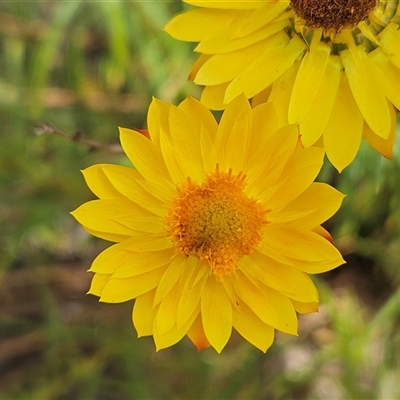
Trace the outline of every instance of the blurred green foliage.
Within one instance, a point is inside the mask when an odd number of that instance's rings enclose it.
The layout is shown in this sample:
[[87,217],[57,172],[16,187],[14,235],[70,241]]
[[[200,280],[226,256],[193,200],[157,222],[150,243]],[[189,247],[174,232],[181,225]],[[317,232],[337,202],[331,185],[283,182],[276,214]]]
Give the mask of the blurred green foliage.
[[183,9],[180,1],[122,1],[94,2],[80,1],[0,2],[0,111],[1,131],[0,166],[0,399],[297,399],[400,399],[400,250],[400,140],[396,145],[394,161],[386,161],[364,144],[355,162],[339,176],[328,163],[319,177],[347,194],[343,207],[327,225],[349,264],[315,279],[321,292],[321,313],[301,317],[299,339],[279,334],[273,347],[264,355],[235,335],[221,356],[209,349],[198,354],[187,339],[170,349],[156,353],[151,338],[137,339],[131,323],[131,304],[112,305],[98,304],[96,299],[85,295],[91,277],[85,272],[94,256],[108,244],[85,234],[67,213],[91,197],[79,170],[97,162],[126,163],[123,155],[105,150],[94,150],[78,140],[67,140],[55,134],[35,136],[35,125],[48,122],[75,138],[110,144],[118,142],[117,126],[145,128],[146,109],[153,95],[167,101],[177,102],[189,93],[198,96],[199,90],[185,81],[193,61],[192,46],[174,41],[161,30],[171,15]]

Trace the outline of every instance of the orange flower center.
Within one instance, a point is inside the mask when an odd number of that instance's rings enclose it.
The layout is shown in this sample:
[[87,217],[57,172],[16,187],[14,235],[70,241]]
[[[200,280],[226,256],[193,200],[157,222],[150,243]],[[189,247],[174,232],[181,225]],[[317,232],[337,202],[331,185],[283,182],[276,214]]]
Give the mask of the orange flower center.
[[217,165],[215,172],[206,176],[204,182],[200,185],[188,178],[187,181],[177,187],[177,192],[167,215],[167,229],[168,235],[175,244],[179,253],[186,255],[196,255],[202,260],[208,263],[219,281],[223,280],[223,275],[232,273],[236,267],[237,260],[243,255],[251,254],[262,238],[261,228],[267,223],[266,216],[267,210],[254,199],[247,197],[243,192],[246,176],[241,172],[237,175],[233,175],[230,169],[228,173],[219,171],[219,166]]
[[304,20],[306,25],[310,28],[314,29],[318,28],[327,31],[331,30],[338,31],[346,27],[353,27],[368,17],[369,13],[375,9],[380,1],[376,0],[290,0],[290,4],[300,19]]

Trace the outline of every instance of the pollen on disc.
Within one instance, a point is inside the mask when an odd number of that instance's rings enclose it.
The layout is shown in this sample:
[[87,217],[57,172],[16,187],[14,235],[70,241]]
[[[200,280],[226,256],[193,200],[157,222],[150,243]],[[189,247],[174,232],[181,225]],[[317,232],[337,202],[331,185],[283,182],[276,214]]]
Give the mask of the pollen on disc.
[[209,264],[217,279],[222,280],[224,275],[232,273],[235,269],[237,261],[241,256],[252,253],[254,249],[262,239],[262,228],[267,222],[266,216],[267,210],[256,200],[248,197],[243,191],[246,177],[242,172],[234,176],[231,170],[224,172],[220,171],[217,164],[215,172],[208,174],[203,183],[199,184],[190,179],[178,186],[175,197],[170,207],[167,217],[167,225],[168,235],[175,244],[178,252],[187,255],[196,255],[202,260]]

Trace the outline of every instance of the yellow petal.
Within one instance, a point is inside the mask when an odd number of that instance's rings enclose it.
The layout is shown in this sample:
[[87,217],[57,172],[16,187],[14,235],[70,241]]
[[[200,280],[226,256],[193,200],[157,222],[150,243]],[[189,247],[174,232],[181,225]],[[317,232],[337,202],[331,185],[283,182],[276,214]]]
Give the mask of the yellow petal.
[[157,288],[155,297],[154,304],[158,304],[165,297],[178,281],[182,276],[186,266],[187,258],[178,254],[177,256],[173,258],[170,264],[165,273],[162,277]]
[[340,80],[342,68],[340,57],[330,55],[319,89],[314,99],[308,112],[304,117],[300,124],[300,132],[303,145],[306,147],[313,145],[319,139],[327,124],[336,98]]
[[113,278],[126,278],[135,276],[149,272],[162,266],[169,264],[171,259],[174,254],[174,248],[164,250],[160,251],[145,252],[139,253],[131,253],[125,258],[125,262],[120,263],[117,267],[116,271],[112,275]]
[[145,179],[163,186],[169,187],[173,187],[170,176],[164,162],[161,152],[152,141],[148,139],[141,134],[132,130],[124,128],[120,128],[120,138],[123,149],[135,167]]
[[[252,118],[252,129],[248,152],[248,160],[251,160],[254,155],[260,148],[265,142],[267,137],[271,136],[280,126],[279,121],[278,114],[273,102],[266,102],[256,106],[252,103],[253,106],[251,118]],[[245,165],[246,172],[249,164],[247,162]],[[268,154],[266,152],[265,156]]]
[[390,131],[390,115],[387,102],[381,89],[376,80],[377,72],[374,66],[363,50],[359,50],[358,48],[363,46],[357,46],[357,51],[345,50],[340,53],[351,90],[357,104],[364,118],[373,131],[379,136],[383,138],[387,138]]
[[[305,231],[288,226],[275,226],[271,224],[267,226],[264,232],[263,244],[266,243],[277,251],[284,253],[288,257],[298,260],[301,260],[313,262],[326,262],[336,260],[341,258],[339,251],[329,242],[324,238],[313,232]],[[269,257],[269,255],[262,247],[261,252]]]
[[262,284],[262,289],[253,284],[239,269],[237,272],[237,278],[235,281],[235,287],[239,296],[256,315],[265,323],[283,332],[288,333],[293,335],[297,335],[297,318],[292,304],[288,298],[274,290]]
[[[191,278],[196,272],[197,268],[196,268],[198,260],[196,257],[185,257],[184,261],[185,265],[180,276],[180,279],[176,283],[161,300],[156,320],[156,324],[158,335],[163,335],[174,327],[181,329],[177,325],[177,318],[178,306],[181,299],[184,286],[189,282]],[[182,257],[176,261],[178,268],[182,262]],[[161,293],[156,293],[157,298]],[[155,301],[157,301],[156,297]]]
[[153,304],[155,292],[155,289],[154,289],[142,295],[137,297],[133,309],[132,317],[133,323],[139,337],[153,335],[153,327],[154,319],[158,308],[153,308]]
[[398,110],[400,110],[400,69],[396,65],[391,62],[391,57],[386,54],[380,47],[368,54],[369,57],[376,67],[377,79],[387,99],[395,105]]
[[280,126],[284,126],[289,124],[288,119],[288,110],[290,101],[295,79],[300,65],[301,60],[299,59],[293,63],[292,67],[288,69],[279,77],[275,81],[271,86],[271,93],[268,101],[273,102],[278,113],[278,115]]
[[212,140],[214,140],[218,127],[218,123],[213,115],[207,107],[199,101],[190,96],[188,96],[185,100],[180,103],[178,107],[185,112],[186,116],[192,123],[196,127],[203,126],[205,131],[206,131]]
[[172,146],[175,152],[175,156],[178,163],[185,176],[189,176],[200,183],[204,178],[203,162],[202,161],[200,147],[200,132],[185,115],[184,111],[174,106],[170,107],[169,122]]
[[232,306],[228,295],[222,283],[217,281],[214,275],[211,275],[206,282],[201,299],[201,312],[203,325],[205,334],[208,340],[218,353],[220,353],[230,338],[232,327]]
[[[400,48],[399,44],[400,40],[400,34],[399,27],[398,23],[390,22],[382,31],[378,36],[380,43],[381,47],[384,49],[387,54],[392,55],[400,59]],[[399,15],[399,13],[396,14]]]
[[[260,194],[275,187],[288,161],[292,156],[297,144],[298,136],[298,131],[296,127],[292,126],[285,126],[264,138],[257,150],[247,163],[246,167],[246,171],[248,175],[248,189],[249,195],[259,199]],[[260,131],[260,136],[264,133]]]
[[320,30],[315,30],[313,36],[310,51],[304,56],[300,65],[294,85],[289,106],[289,123],[293,124],[301,122],[310,108],[320,88],[330,55],[331,47],[324,42],[320,42],[321,32]]
[[170,106],[167,104],[153,97],[152,101],[148,109],[147,124],[152,142],[160,149],[160,140],[161,130],[168,128],[168,119]]
[[345,74],[342,75],[336,99],[332,109],[331,115],[323,135],[323,140],[327,156],[330,161],[335,167],[340,172],[354,160],[360,145],[364,120],[361,114],[352,94]]
[[217,157],[222,169],[228,169],[233,168],[234,173],[238,173],[243,170],[244,162],[245,161],[250,140],[251,126],[251,109],[248,101],[243,94],[230,103],[223,114],[219,125],[215,142]]
[[130,238],[131,235],[126,235],[113,233],[107,232],[97,231],[83,226],[84,230],[90,234],[96,237],[112,242],[121,242]]
[[278,37],[282,43],[281,47],[275,43],[265,51],[240,74],[231,82],[226,91],[224,102],[228,103],[239,94],[244,92],[249,99],[260,92],[271,84],[288,69],[292,66],[297,59],[300,58],[306,49],[304,41],[295,36],[286,47],[282,47],[285,45],[284,39],[277,35],[272,38]]
[[276,187],[269,188],[258,196],[257,199],[264,204],[271,210],[282,207],[295,199],[309,187],[317,176],[322,166],[324,157],[324,150],[316,147],[301,149],[295,152],[286,165],[282,173],[282,177]]
[[[276,2],[269,2],[260,9],[256,9],[242,22],[244,23],[237,24],[235,19],[235,25],[240,27],[236,31],[233,38],[238,38],[246,36],[249,36],[255,32],[263,31],[265,27],[273,25],[273,20],[282,14],[287,8],[287,3],[280,1]],[[288,23],[287,18],[282,21],[287,25]]]
[[295,300],[291,299],[291,301],[296,311],[301,314],[305,314],[309,313],[318,312],[318,302],[311,302],[307,303],[303,302],[299,302]]
[[95,200],[85,203],[71,213],[83,226],[93,230],[113,233],[130,236],[134,235],[135,231],[150,232],[155,233],[163,231],[164,227],[163,219],[146,211],[134,203],[120,199]]
[[206,86],[203,90],[201,96],[201,102],[207,107],[213,110],[221,110],[225,109],[226,105],[224,102],[225,92],[229,84],[229,82],[218,85],[210,86]]
[[159,306],[155,321],[155,327],[157,331],[157,335],[162,335],[166,333],[171,330],[175,326],[176,328],[176,317],[177,309],[181,295],[181,289],[178,281],[162,299]]
[[265,353],[272,344],[274,339],[274,329],[270,326],[266,324],[243,302],[241,302],[240,307],[242,311],[239,313],[235,308],[233,311],[233,326],[238,333],[249,342]]
[[307,302],[318,301],[318,293],[311,279],[304,273],[295,268],[278,262],[266,256],[259,252],[254,252],[251,256],[242,258],[239,264],[241,271],[256,285],[260,282],[290,298],[300,301]]
[[107,164],[100,164],[96,166],[102,170],[104,174],[118,192],[146,209],[159,216],[164,216],[166,212],[165,207],[160,199],[154,196],[144,189],[136,179],[137,171],[122,166]]
[[98,197],[104,199],[120,198],[122,194],[116,189],[109,179],[105,174],[102,168],[103,164],[98,164],[89,167],[82,171],[86,182],[91,191]]
[[[167,33],[176,39],[184,41],[189,41],[198,42],[217,33],[222,29],[224,29],[230,25],[234,19],[238,15],[238,11],[228,10],[222,10],[206,8],[200,8],[185,12],[174,17],[164,28]],[[203,28],[207,25],[207,29]]]
[[273,38],[252,44],[242,49],[226,53],[214,55],[200,68],[194,80],[195,83],[201,85],[218,85],[230,81],[238,76],[243,71],[247,68],[250,63],[262,54],[266,46],[273,40],[273,44],[277,44],[277,39]]
[[87,294],[91,294],[100,297],[104,288],[108,281],[111,276],[111,274],[95,274],[92,279],[90,288]]
[[166,132],[161,132],[160,141],[160,148],[162,152],[164,159],[166,165],[172,180],[176,184],[185,181],[187,177],[183,171],[176,157],[176,151],[172,143],[170,136],[165,133]]
[[[239,22],[237,17],[234,23],[228,28],[219,31],[218,33],[211,36],[207,36],[195,49],[195,51],[207,54],[222,54],[238,50],[247,48],[285,29],[287,25],[287,21],[283,20],[267,24],[258,29],[255,30],[248,35],[243,35],[240,28],[237,29]],[[249,18],[245,17],[247,21]],[[256,12],[261,12],[262,10]]]
[[305,229],[312,229],[324,222],[334,214],[339,208],[345,196],[332,187],[324,183],[320,183],[314,182],[292,202],[280,209],[273,209],[268,215],[268,220],[273,224],[295,224]]
[[195,268],[203,270],[201,276],[197,280],[198,275],[194,274],[192,276],[186,283],[182,288],[182,292],[180,300],[178,305],[177,312],[177,319],[176,325],[178,329],[184,325],[188,320],[198,306],[203,292],[204,286],[210,273],[210,267],[201,261],[196,260],[196,264]]
[[118,303],[127,301],[137,297],[155,288],[166,270],[165,266],[140,275],[128,278],[110,278],[103,289],[101,296],[100,301],[110,303]]
[[178,329],[177,330],[176,325],[167,332],[163,334],[158,334],[157,329],[156,322],[153,327],[153,331],[154,339],[157,351],[158,351],[164,348],[169,347],[173,345],[182,339],[189,330],[198,316],[200,311],[198,307],[185,325]]

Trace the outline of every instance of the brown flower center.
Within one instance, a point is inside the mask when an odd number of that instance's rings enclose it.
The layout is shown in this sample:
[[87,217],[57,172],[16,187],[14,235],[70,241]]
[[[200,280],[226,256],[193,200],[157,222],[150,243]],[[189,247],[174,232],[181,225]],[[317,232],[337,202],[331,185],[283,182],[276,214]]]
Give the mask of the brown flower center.
[[179,253],[186,255],[196,255],[209,264],[217,279],[222,280],[224,275],[232,273],[236,267],[237,260],[243,255],[250,254],[262,238],[261,229],[267,222],[265,216],[267,212],[262,205],[255,200],[248,197],[243,193],[246,177],[242,172],[235,176],[230,169],[228,173],[219,171],[218,164],[215,172],[207,176],[204,182],[200,185],[189,179],[177,188],[177,192],[167,215],[167,229],[168,235],[175,244]]
[[377,7],[379,0],[290,0],[290,4],[300,19],[304,20],[306,25],[312,29],[322,29],[325,31],[333,30],[338,31],[346,27],[353,27],[368,17],[369,13]]

